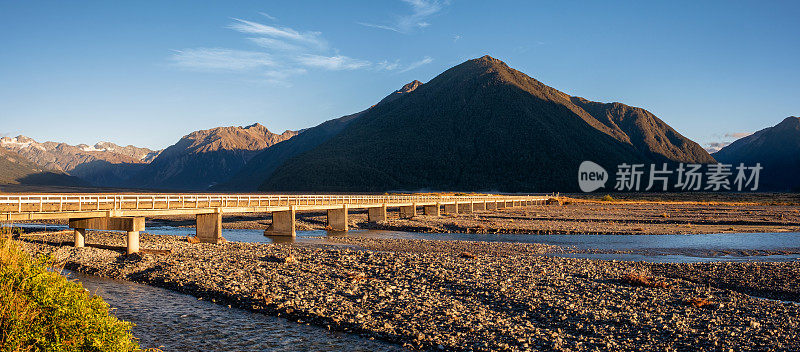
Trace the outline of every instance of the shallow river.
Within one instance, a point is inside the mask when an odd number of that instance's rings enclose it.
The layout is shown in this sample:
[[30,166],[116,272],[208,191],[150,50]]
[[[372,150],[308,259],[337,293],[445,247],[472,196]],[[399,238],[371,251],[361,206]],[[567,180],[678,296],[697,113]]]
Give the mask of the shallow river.
[[199,300],[195,297],[168,290],[130,282],[103,278],[67,271],[63,271],[66,275],[79,280],[89,291],[102,297],[113,308],[112,312],[116,317],[136,324],[132,331],[144,348],[159,348],[165,351],[398,351],[403,350],[398,346],[371,340],[354,335],[329,331],[318,327],[300,324],[280,318],[263,315]]
[[[581,250],[598,251],[602,253],[579,253],[551,254],[557,256],[615,260],[625,260],[657,262],[757,261],[785,261],[800,260],[800,254],[790,254],[772,253],[781,251],[800,252],[800,233],[736,233],[681,235],[535,235],[501,234],[421,233],[394,231],[364,230],[351,230],[347,234],[329,233],[323,230],[305,231],[298,231],[296,238],[280,236],[263,236],[263,230],[249,229],[223,229],[223,236],[230,241],[267,243],[278,242],[297,242],[304,243],[337,244],[327,239],[336,236],[357,236],[375,238],[426,239],[431,240],[461,240],[495,242],[538,243],[554,245]],[[187,227],[159,226],[148,226],[147,233],[183,236],[194,235],[196,229]],[[47,230],[57,230],[66,229],[64,225],[48,225]],[[14,226],[26,227],[30,226],[41,227],[45,225],[22,224]]]

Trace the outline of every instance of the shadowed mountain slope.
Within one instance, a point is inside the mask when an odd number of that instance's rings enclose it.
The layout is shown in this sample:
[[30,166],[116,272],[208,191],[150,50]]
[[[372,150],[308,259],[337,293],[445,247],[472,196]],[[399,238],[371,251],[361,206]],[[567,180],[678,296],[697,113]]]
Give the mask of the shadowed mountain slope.
[[328,121],[314,127],[305,130],[295,137],[269,147],[254,157],[230,180],[211,189],[218,190],[253,191],[280,166],[293,157],[315,148],[332,137],[338,134],[351,122],[373,107],[391,102],[413,91],[423,84],[416,80],[405,85],[400,89],[383,98],[379,103],[363,111]]
[[242,168],[246,162],[262,150],[275,144],[293,137],[298,133],[294,131],[286,131],[281,134],[273,133],[259,123],[245,127],[223,127],[193,132],[182,138],[175,144],[167,148],[154,160],[136,175],[129,186],[145,188],[185,190],[204,190],[215,184],[228,179]]
[[734,168],[740,163],[744,163],[747,167],[760,163],[763,168],[760,175],[760,190],[783,191],[800,191],[800,117],[791,116],[774,126],[759,131],[749,136],[739,139],[712,155],[721,163],[734,164]]
[[532,192],[577,190],[577,166],[584,160],[592,160],[613,171],[619,163],[667,161],[713,163],[713,158],[698,145],[682,136],[647,111],[617,103],[609,104],[596,103],[567,95],[509,67],[499,60],[486,56],[453,67],[413,91],[366,110],[339,133],[316,147],[285,162],[261,185],[260,189],[272,191],[365,191],[410,190],[518,191]]
[[44,169],[35,163],[26,159],[14,151],[0,148],[0,184],[44,185],[65,186],[81,186],[85,184],[80,179],[70,176],[58,171]]

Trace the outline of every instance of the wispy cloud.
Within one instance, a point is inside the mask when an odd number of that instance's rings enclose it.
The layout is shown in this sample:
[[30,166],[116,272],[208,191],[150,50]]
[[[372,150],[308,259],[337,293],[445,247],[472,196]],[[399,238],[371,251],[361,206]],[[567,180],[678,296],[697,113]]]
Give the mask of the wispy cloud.
[[259,12],[259,14],[273,21],[277,21],[277,18],[265,12]]
[[[286,26],[275,26],[248,20],[233,18],[233,22],[225,27],[247,35],[244,39],[256,47],[252,50],[242,50],[223,48],[195,48],[175,50],[169,61],[180,68],[202,71],[235,72],[248,75],[246,80],[251,81],[259,77],[266,82],[287,85],[292,77],[302,75],[314,70],[340,71],[364,70],[406,72],[432,62],[432,58],[427,57],[409,64],[402,64],[400,59],[375,61],[351,57],[341,54],[324,39],[320,31],[302,31]],[[275,19],[271,16],[262,13],[266,18]]]
[[376,65],[376,69],[380,70],[391,71],[396,70],[402,68],[402,64],[401,66],[399,59],[392,62],[387,61],[389,60],[384,60],[379,62]]
[[305,48],[302,46],[293,44],[283,41],[271,38],[258,37],[254,38],[246,38],[256,44],[264,48],[280,51],[303,51]]
[[355,59],[341,55],[331,56],[313,55],[307,54],[297,58],[299,63],[304,66],[336,71],[343,70],[353,70],[372,66],[369,61]]
[[422,66],[430,63],[434,61],[433,60],[432,58],[427,56],[422,59],[418,61],[414,62],[410,64],[405,68],[399,71],[400,72],[402,73],[410,71]]
[[255,22],[234,18],[235,22],[229,25],[228,28],[244,33],[283,39],[314,46],[318,49],[326,49],[327,43],[321,39],[321,32],[308,31],[306,32],[300,32],[288,27],[276,27]]
[[429,18],[440,12],[443,8],[449,5],[449,0],[401,0],[411,6],[411,14],[402,15],[396,16],[392,23],[384,24],[369,22],[357,22],[358,24],[369,27],[393,31],[400,33],[409,33],[415,30],[427,27],[431,25],[427,20]]
[[192,49],[176,50],[171,59],[176,65],[186,68],[201,70],[218,70],[243,71],[276,66],[275,62],[270,55],[262,52],[245,51],[220,48],[196,48]]

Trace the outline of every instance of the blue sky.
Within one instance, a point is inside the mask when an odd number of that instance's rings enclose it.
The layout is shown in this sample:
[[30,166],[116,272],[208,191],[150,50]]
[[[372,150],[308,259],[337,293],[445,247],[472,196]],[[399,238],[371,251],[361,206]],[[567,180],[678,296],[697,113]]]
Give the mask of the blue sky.
[[489,54],[539,80],[569,94],[606,102],[616,101],[648,109],[683,134],[702,144],[729,141],[742,134],[776,124],[788,115],[800,115],[800,1],[458,1],[403,0],[363,1],[32,1],[0,1],[0,134],[13,136],[23,134],[38,139],[92,144],[99,140],[163,149],[193,130],[260,122],[274,132],[303,128],[364,109],[414,78],[426,82],[442,71],[468,59]]

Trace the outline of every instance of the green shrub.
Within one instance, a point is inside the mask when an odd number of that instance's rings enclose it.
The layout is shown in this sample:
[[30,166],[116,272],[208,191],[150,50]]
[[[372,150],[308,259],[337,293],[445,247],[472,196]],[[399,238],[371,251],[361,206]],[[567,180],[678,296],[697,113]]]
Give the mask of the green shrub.
[[130,332],[134,324],[117,319],[109,314],[109,305],[98,296],[91,295],[80,283],[73,282],[55,272],[48,270],[47,259],[34,260],[9,238],[7,230],[0,237],[0,351],[140,351]]

